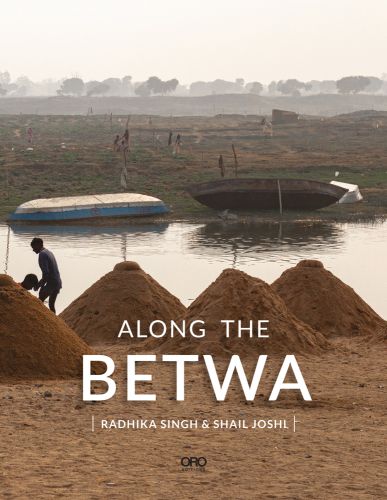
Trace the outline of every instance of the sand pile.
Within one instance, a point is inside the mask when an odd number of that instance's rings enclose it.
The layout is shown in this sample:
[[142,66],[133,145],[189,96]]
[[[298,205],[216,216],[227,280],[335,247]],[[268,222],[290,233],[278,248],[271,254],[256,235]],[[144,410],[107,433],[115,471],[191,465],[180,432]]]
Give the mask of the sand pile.
[[[299,320],[289,311],[280,297],[263,281],[252,277],[238,270],[226,269],[221,274],[189,307],[184,318],[188,322],[200,319],[205,321],[206,331],[206,337],[198,340],[191,337],[170,339],[160,346],[161,351],[167,353],[198,353],[228,356],[232,354],[249,355],[280,353],[316,352],[328,347],[328,342],[321,334]],[[230,338],[226,339],[224,326],[219,322],[226,320],[243,320],[243,326],[248,326],[249,320],[253,320],[255,326],[258,320],[269,320],[268,330],[269,338],[265,339],[254,338],[250,339],[245,335],[241,338],[237,338],[237,327],[232,328]]]
[[302,260],[294,267],[285,271],[272,285],[273,289],[280,295],[288,307],[298,318],[329,337],[333,336],[372,335],[382,335],[387,323],[379,316],[356,294],[354,290],[340,280],[325,268],[321,262],[313,260]]
[[66,324],[52,313],[36,298],[16,284],[10,276],[0,274],[0,376],[4,377],[27,378],[40,378],[45,377],[54,378],[80,376],[82,372],[82,355],[93,353],[90,349]]
[[[184,314],[186,310],[182,303],[142,270],[136,262],[123,262],[116,265],[113,271],[102,277],[66,308],[61,315],[68,325],[89,343],[94,344],[116,341],[124,319],[129,321],[131,329],[135,329],[137,320],[141,320],[141,330],[146,333],[150,323],[155,320],[162,320],[168,322],[176,319]],[[128,335],[124,335],[120,340],[131,339]]]

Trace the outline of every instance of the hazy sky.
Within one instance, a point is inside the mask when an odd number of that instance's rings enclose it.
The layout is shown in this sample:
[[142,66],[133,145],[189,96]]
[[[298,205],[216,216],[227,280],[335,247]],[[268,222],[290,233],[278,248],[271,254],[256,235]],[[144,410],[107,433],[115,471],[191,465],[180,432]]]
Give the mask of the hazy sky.
[[378,76],[387,71],[387,0],[120,0],[19,0],[0,3],[0,71],[8,70],[14,78],[24,74],[35,80],[51,77],[56,78],[78,75],[85,79],[102,79],[112,76],[132,75],[135,80],[143,80],[152,75],[168,78],[176,77],[183,83],[200,80],[244,78],[248,81],[258,80],[264,83],[274,80],[294,77],[304,80],[315,79],[336,79],[341,76],[361,74]]

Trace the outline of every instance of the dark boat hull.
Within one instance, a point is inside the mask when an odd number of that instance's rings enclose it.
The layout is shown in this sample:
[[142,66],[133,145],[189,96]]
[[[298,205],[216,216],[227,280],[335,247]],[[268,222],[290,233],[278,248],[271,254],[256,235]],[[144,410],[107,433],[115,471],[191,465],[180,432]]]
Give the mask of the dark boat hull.
[[346,193],[346,189],[327,183],[317,181],[293,179],[228,179],[192,185],[187,189],[193,198],[204,205],[217,210],[246,210],[250,211],[261,210],[279,210],[281,201],[283,210],[314,210],[328,206],[336,202]]

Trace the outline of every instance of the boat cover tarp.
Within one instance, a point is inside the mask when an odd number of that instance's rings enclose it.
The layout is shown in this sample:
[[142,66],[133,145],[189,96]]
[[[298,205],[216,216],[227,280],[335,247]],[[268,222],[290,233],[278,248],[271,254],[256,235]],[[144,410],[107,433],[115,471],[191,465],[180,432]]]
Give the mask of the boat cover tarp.
[[358,185],[347,183],[340,182],[336,181],[331,181],[331,184],[341,187],[348,190],[342,197],[338,202],[338,203],[342,204],[346,204],[355,203],[360,201],[364,199],[360,192]]

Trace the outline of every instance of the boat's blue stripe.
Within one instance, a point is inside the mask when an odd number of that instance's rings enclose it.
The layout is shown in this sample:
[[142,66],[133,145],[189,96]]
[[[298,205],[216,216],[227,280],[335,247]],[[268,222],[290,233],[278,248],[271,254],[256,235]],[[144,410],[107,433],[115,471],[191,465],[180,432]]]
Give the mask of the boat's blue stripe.
[[13,213],[10,217],[11,220],[41,221],[60,220],[70,220],[87,218],[108,217],[131,216],[146,216],[166,213],[170,210],[164,205],[157,206],[143,206],[121,207],[98,208],[86,209],[78,209],[65,211],[49,212],[19,213]]

